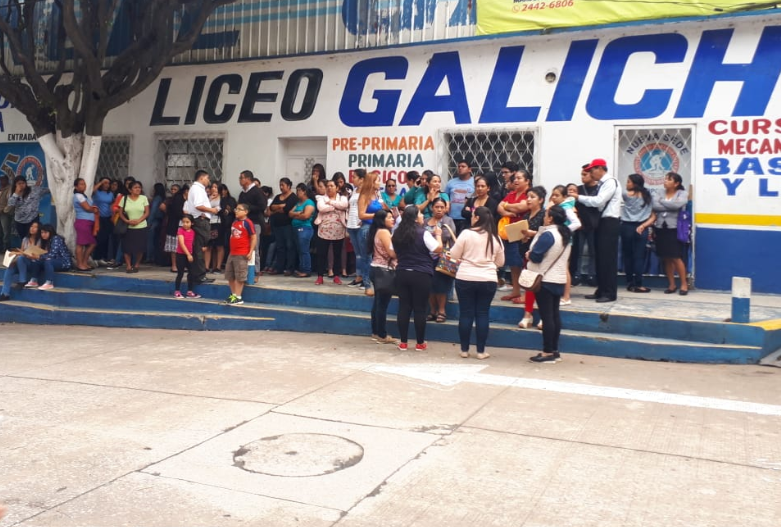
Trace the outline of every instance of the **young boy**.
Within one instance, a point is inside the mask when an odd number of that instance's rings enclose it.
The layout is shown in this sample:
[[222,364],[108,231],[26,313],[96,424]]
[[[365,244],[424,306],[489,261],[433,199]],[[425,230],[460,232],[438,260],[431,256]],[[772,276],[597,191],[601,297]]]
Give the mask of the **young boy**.
[[225,300],[228,305],[243,305],[242,294],[243,288],[248,276],[248,263],[257,244],[257,238],[253,223],[247,219],[249,210],[247,204],[238,204],[235,209],[235,220],[231,227],[230,244],[230,253],[226,264],[225,275],[230,287],[231,295]]

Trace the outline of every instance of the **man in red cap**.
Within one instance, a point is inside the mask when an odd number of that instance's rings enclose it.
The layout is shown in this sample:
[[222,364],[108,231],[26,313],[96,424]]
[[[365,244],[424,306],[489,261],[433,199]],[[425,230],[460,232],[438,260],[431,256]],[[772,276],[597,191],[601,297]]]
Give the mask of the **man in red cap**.
[[607,162],[603,159],[598,158],[593,160],[584,168],[599,185],[598,193],[594,196],[578,195],[578,191],[570,186],[569,195],[575,198],[577,202],[589,207],[594,207],[600,211],[600,218],[595,237],[596,253],[596,268],[597,288],[593,295],[586,295],[586,299],[593,299],[597,302],[611,302],[617,300],[618,244],[620,229],[620,213],[622,200],[621,189],[617,180],[612,177],[607,177]]

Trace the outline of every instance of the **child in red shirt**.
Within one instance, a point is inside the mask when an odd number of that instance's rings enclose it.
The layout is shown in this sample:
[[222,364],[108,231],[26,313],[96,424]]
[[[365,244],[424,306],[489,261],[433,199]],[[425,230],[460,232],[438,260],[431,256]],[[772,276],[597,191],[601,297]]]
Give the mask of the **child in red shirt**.
[[236,206],[235,213],[236,218],[231,227],[230,240],[230,252],[225,269],[225,276],[229,284],[231,293],[225,302],[229,305],[239,305],[243,304],[242,294],[244,285],[248,276],[248,266],[257,244],[257,238],[253,223],[247,219],[248,205],[243,203]]
[[[191,215],[184,215],[182,219],[182,226],[178,229],[177,236],[176,261],[177,265],[177,273],[174,296],[176,298],[201,298],[201,295],[194,292],[194,280],[192,267],[193,263],[193,244],[196,232],[192,229],[193,219]],[[184,296],[181,291],[181,283],[186,268],[188,272],[187,279],[188,292]]]

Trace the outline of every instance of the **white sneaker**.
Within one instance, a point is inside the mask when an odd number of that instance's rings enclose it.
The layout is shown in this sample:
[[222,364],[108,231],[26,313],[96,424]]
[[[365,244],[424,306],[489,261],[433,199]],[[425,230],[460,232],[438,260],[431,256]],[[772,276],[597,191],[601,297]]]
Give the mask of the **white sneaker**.
[[50,290],[55,288],[51,282],[47,282],[42,285],[38,287],[38,290]]
[[497,291],[498,291],[504,292],[513,290],[512,289],[512,286],[507,284],[504,285],[499,287],[498,286]]
[[560,300],[560,306],[562,306],[571,305],[572,303],[571,299],[567,299],[569,300]]
[[522,329],[526,329],[530,328],[533,324],[533,319],[530,315],[529,317],[525,317],[518,323],[518,327]]
[[37,280],[30,280],[25,286],[25,288],[35,288],[39,287]]

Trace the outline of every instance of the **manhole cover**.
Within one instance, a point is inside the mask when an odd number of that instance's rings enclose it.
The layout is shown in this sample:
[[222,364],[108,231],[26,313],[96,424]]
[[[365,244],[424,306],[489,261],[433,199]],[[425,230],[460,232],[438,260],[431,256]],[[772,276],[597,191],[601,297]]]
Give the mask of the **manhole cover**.
[[246,471],[268,475],[287,477],[305,477],[325,475],[351,467],[361,461],[364,452],[362,446],[348,439],[337,436],[322,434],[294,433],[262,438],[245,445],[234,453],[234,465]]

